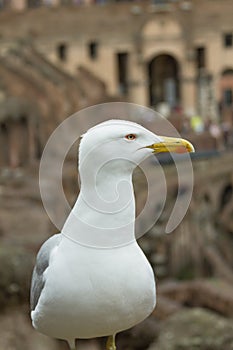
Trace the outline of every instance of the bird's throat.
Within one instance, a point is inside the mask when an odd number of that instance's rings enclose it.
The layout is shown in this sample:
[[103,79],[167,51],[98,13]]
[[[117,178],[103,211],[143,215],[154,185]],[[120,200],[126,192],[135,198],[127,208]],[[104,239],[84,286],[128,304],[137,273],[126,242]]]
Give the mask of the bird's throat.
[[106,247],[119,246],[127,244],[135,240],[134,233],[135,211],[135,202],[132,181],[132,171],[125,170],[125,168],[113,167],[111,163],[103,167],[97,172],[87,172],[85,178],[81,177],[81,188],[80,193],[75,205],[64,226],[63,232],[70,237],[86,245],[93,246]]

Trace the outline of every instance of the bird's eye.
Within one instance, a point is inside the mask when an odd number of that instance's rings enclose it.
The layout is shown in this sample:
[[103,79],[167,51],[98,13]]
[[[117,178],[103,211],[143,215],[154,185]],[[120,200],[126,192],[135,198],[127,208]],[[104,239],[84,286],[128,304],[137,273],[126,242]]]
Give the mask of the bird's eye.
[[126,139],[131,141],[136,139],[136,135],[134,134],[129,134],[125,136]]

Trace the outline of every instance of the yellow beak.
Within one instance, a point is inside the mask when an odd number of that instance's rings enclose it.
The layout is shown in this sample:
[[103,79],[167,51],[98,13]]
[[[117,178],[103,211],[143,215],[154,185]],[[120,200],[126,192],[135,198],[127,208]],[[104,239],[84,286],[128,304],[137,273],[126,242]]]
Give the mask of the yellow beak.
[[160,137],[162,141],[145,147],[153,149],[153,153],[167,152],[178,153],[186,153],[195,152],[193,145],[188,141],[180,138],[166,137],[160,136],[162,137]]

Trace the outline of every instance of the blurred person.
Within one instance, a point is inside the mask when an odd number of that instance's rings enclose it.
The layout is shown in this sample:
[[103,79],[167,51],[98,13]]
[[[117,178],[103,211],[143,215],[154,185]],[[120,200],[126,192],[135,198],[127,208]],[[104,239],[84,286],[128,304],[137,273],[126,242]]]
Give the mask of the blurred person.
[[190,133],[191,129],[192,130],[190,122],[190,118],[189,118],[186,116],[185,115],[183,119],[182,130],[182,134],[185,134]]
[[209,131],[212,137],[214,138],[215,142],[215,148],[218,150],[220,150],[224,148],[223,145],[222,131],[218,123],[214,121],[211,121],[209,127]]
[[204,130],[204,124],[202,119],[201,116],[197,115],[193,115],[190,122],[192,130],[196,133],[202,133]]

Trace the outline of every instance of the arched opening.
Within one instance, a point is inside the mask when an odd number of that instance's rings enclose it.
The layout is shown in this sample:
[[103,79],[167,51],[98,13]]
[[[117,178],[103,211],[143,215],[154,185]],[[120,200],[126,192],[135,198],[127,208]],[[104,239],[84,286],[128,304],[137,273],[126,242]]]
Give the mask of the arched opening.
[[9,129],[8,138],[9,161],[8,165],[12,168],[22,167],[27,165],[29,160],[29,152],[28,154],[29,146],[28,121],[26,114],[17,117],[11,116],[7,121],[8,131]]
[[29,103],[23,99],[20,99],[16,97],[9,97],[1,104],[0,123],[0,168],[3,167],[9,168],[26,167],[31,165],[41,157],[41,136],[39,120],[40,118],[40,112],[37,105],[33,103]]
[[177,60],[173,56],[166,54],[162,54],[157,56],[150,61],[148,65],[149,83],[149,102],[151,106],[155,106],[162,102],[167,103],[172,109],[179,104],[180,93],[179,82],[179,68]]
[[8,135],[9,131],[7,125],[3,120],[0,124],[0,167],[3,166],[4,166],[9,163],[9,157],[8,140]]
[[67,59],[67,44],[65,43],[60,43],[57,47],[57,56],[59,60],[65,62]]
[[222,108],[227,107],[231,108],[233,105],[233,69],[227,69],[223,71],[221,77],[221,96]]
[[15,168],[19,167],[26,166],[37,157],[38,148],[36,143],[35,136],[35,132],[29,124],[29,120],[27,115],[23,115],[16,118],[10,116],[6,116],[4,120],[0,124],[0,167],[6,167]]
[[219,112],[222,122],[227,123],[225,124],[229,126],[227,127],[232,127],[233,121],[233,116],[232,112],[233,106],[233,71],[232,67],[227,69],[223,70],[221,74],[219,86],[220,89]]
[[233,193],[233,189],[232,184],[227,184],[229,185],[226,185],[222,192],[220,199],[220,210],[221,210],[231,201]]

